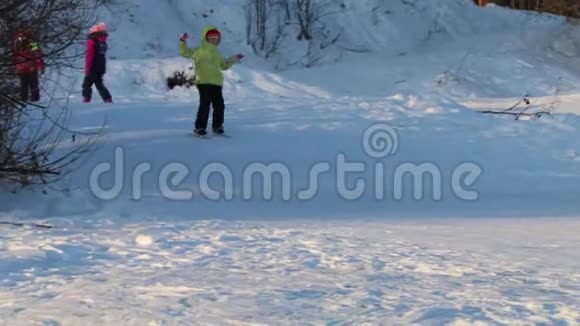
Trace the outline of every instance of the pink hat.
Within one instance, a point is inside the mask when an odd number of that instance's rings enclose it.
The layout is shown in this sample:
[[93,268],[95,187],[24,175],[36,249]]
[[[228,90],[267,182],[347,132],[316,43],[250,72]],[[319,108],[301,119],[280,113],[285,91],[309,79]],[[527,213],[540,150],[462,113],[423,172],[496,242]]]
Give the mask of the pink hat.
[[206,35],[207,40],[208,39],[213,38],[218,38],[222,35],[221,34],[217,29],[213,29],[209,31],[208,31]]
[[105,23],[101,22],[101,23],[94,25],[90,28],[89,33],[90,34],[96,33],[105,32],[107,31],[107,27]]

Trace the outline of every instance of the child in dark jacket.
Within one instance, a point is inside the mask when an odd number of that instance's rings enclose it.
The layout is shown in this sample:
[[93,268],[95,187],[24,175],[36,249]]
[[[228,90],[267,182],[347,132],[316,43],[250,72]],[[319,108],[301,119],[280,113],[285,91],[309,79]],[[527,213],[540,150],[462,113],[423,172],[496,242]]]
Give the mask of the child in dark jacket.
[[32,102],[36,102],[40,100],[39,75],[44,73],[44,64],[39,44],[34,40],[29,33],[20,32],[16,35],[15,44],[15,53],[16,69],[20,79],[20,97],[21,101],[26,102],[30,99]]
[[91,27],[86,44],[85,71],[85,76],[82,88],[83,102],[88,103],[91,101],[92,95],[92,86],[95,85],[100,95],[105,103],[112,103],[112,97],[108,89],[104,86],[103,77],[106,72],[106,67],[107,37],[108,39],[107,27],[104,23],[100,23]]

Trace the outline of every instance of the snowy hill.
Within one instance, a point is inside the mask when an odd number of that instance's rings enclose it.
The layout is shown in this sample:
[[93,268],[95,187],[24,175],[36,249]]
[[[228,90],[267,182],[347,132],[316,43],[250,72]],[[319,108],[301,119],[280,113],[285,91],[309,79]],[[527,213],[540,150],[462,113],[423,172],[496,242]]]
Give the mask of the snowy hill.
[[[463,38],[475,38],[492,34],[520,34],[527,30],[530,23],[535,26],[548,25],[563,19],[552,16],[541,16],[519,12],[514,12],[493,6],[482,8],[474,7],[471,0],[449,0],[442,3],[424,0],[400,1],[362,0],[364,1],[345,0],[330,3],[324,10],[323,22],[326,29],[341,35],[337,44],[339,48],[379,53],[398,54],[424,45],[425,41],[431,40],[435,43]],[[204,26],[209,25],[219,26],[224,32],[223,48],[227,51],[235,51],[246,46],[246,5],[244,1],[233,3],[229,1],[217,0],[210,3],[200,0],[137,1],[133,0],[115,4],[102,11],[101,17],[111,25],[115,37],[111,40],[114,56],[120,59],[125,59],[171,57],[175,57],[175,40],[183,31],[188,31],[197,38]],[[293,48],[297,51],[302,49],[295,37],[286,37],[280,56],[291,56],[297,53],[283,52]]]
[[[537,323],[570,325],[580,323],[578,238],[580,135],[580,33],[559,17],[493,7],[478,8],[469,0],[346,0],[333,2],[333,14],[324,18],[325,29],[341,35],[339,41],[324,50],[324,59],[308,69],[301,64],[286,65],[303,57],[307,43],[296,40],[292,28],[275,56],[267,59],[253,54],[246,42],[243,1],[167,0],[132,0],[115,3],[101,13],[112,27],[109,70],[105,78],[116,104],[80,104],[80,71],[69,71],[61,87],[73,85],[72,95],[59,88],[59,99],[71,100],[71,128],[79,132],[96,131],[105,123],[105,133],[92,154],[57,186],[67,191],[29,189],[12,192],[9,186],[0,196],[0,250],[0,320],[12,325],[42,323],[51,325],[96,324],[160,325],[203,323],[228,324],[504,324]],[[226,129],[231,138],[196,139],[190,136],[199,96],[194,88],[167,90],[164,79],[177,70],[188,70],[191,61],[177,56],[177,39],[183,31],[192,35],[189,45],[197,44],[200,31],[208,24],[219,26],[224,34],[223,55],[245,52],[248,58],[225,73]],[[543,117],[482,114],[478,110],[506,110],[526,95],[531,103],[524,113],[550,111]],[[36,228],[29,223],[42,223],[53,228]],[[67,139],[61,150],[75,145]]]
[[[471,0],[453,0],[440,3],[426,0],[385,2],[377,0],[333,2],[323,20],[325,29],[340,36],[336,44],[324,50],[322,59],[306,80],[297,80],[301,84],[356,94],[361,92],[351,84],[364,85],[364,93],[392,95],[406,85],[414,91],[423,93],[427,90],[417,89],[426,83],[437,83],[446,86],[445,92],[463,98],[471,96],[492,97],[548,96],[574,89],[580,64],[577,54],[580,50],[576,29],[565,26],[563,18],[553,16],[511,11],[491,5],[485,8],[474,7]],[[125,1],[103,10],[102,17],[113,29],[110,56],[116,60],[112,64],[118,67],[108,77],[115,89],[131,88],[133,96],[152,92],[163,98],[166,94],[165,78],[177,70],[186,70],[192,64],[186,59],[177,59],[176,38],[184,31],[192,35],[191,46],[199,42],[199,32],[208,24],[219,26],[225,34],[221,47],[224,54],[243,52],[249,55],[242,68],[228,73],[228,80],[236,83],[248,81],[246,76],[240,76],[245,66],[266,75],[275,67],[288,71],[290,75],[275,73],[281,83],[291,83],[304,73],[293,74],[302,66],[287,63],[305,62],[307,42],[297,41],[291,28],[276,54],[266,61],[254,56],[246,41],[246,26],[244,2],[215,2],[174,0],[162,2],[147,0],[143,1]],[[374,69],[359,64],[366,61],[372,65],[386,69]],[[345,70],[337,70],[333,64],[338,61]],[[122,19],[110,19],[120,15]]]

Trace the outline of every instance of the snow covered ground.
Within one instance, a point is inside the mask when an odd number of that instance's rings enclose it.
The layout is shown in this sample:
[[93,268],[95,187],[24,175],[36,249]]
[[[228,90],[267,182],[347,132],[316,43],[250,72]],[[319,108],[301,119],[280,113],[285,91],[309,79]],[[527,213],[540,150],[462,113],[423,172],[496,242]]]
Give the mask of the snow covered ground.
[[[252,56],[226,73],[226,129],[231,138],[196,139],[190,135],[198,97],[195,89],[165,89],[165,78],[174,71],[190,67],[188,60],[176,58],[176,38],[183,30],[195,35],[207,23],[223,26],[226,36],[223,53],[249,52],[244,43],[243,8],[220,1],[171,1],[164,3],[148,0],[119,5],[118,12],[131,18],[114,27],[111,40],[111,60],[106,80],[117,103],[80,105],[79,78],[72,73],[61,86],[73,85],[71,127],[80,133],[106,129],[94,152],[58,186],[66,191],[4,191],[0,196],[0,224],[0,255],[0,320],[8,325],[44,324],[49,325],[304,324],[547,324],[572,325],[580,323],[579,247],[580,221],[580,106],[580,42],[578,30],[558,18],[495,8],[475,8],[470,1],[344,1],[349,9],[328,24],[344,32],[343,47],[364,48],[368,53],[341,53],[339,63],[326,62],[309,69],[293,67],[278,72],[273,65],[294,59],[300,50],[290,41],[276,60],[267,62]],[[516,121],[513,116],[485,115],[477,110],[507,109],[525,95],[531,100],[530,111],[547,110],[552,114],[538,119]],[[76,145],[69,139],[61,145],[64,151]],[[339,47],[329,50],[329,58],[339,54]],[[33,222],[53,227],[34,227]],[[66,95],[59,87],[59,99]]]
[[436,221],[367,221],[354,219],[340,223],[286,221],[266,222],[183,221],[178,223],[94,224],[49,230],[9,228],[1,236],[0,271],[4,276],[0,284],[0,322],[6,325],[209,325],[287,325],[291,324],[326,325],[364,324],[477,325],[574,325],[579,323],[580,267],[577,250],[580,243],[577,233],[578,222],[570,220],[537,220],[533,222],[512,220],[490,221],[450,220]]

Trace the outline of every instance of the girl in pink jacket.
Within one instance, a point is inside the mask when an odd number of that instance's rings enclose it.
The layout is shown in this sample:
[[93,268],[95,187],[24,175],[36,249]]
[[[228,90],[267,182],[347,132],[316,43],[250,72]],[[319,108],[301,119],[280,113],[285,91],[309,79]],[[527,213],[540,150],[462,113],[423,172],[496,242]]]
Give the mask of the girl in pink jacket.
[[104,23],[100,23],[91,27],[86,44],[85,71],[85,76],[82,87],[83,102],[88,103],[91,101],[92,93],[92,86],[95,85],[100,95],[105,103],[112,103],[112,97],[110,93],[103,83],[103,77],[106,72],[106,67],[107,37],[108,39],[107,27]]

